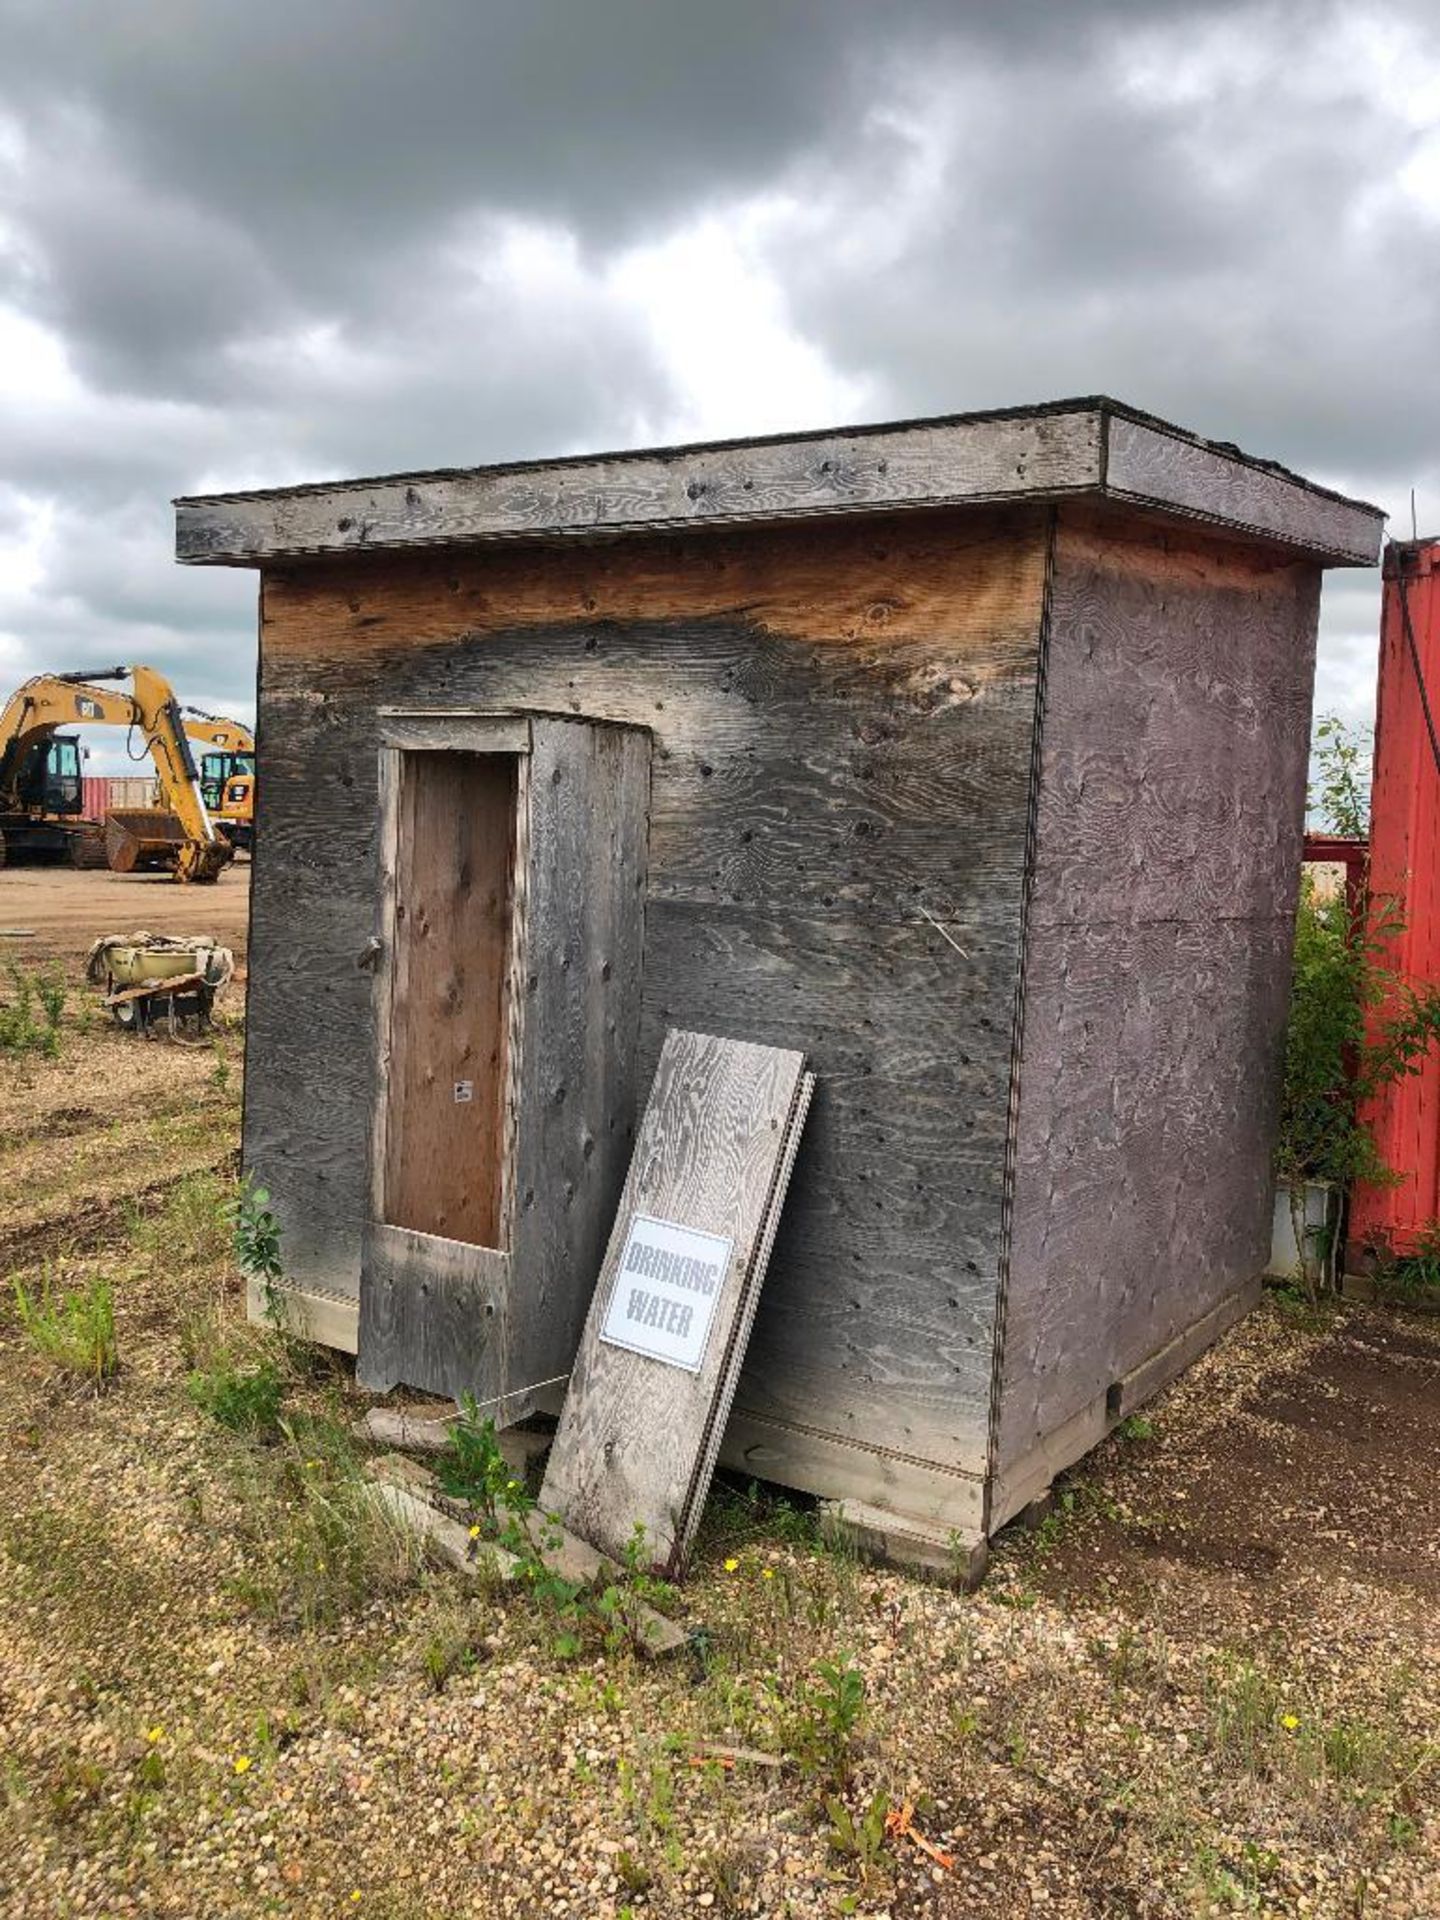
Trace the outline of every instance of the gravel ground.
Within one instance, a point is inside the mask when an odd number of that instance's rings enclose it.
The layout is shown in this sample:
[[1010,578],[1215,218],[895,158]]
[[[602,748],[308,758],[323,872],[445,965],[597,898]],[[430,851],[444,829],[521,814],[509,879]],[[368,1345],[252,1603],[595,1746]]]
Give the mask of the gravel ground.
[[[662,1665],[605,1649],[594,1629],[564,1658],[555,1622],[535,1600],[418,1567],[405,1543],[355,1517],[344,1434],[363,1405],[343,1365],[288,1356],[243,1327],[215,1213],[220,1177],[193,1171],[147,1212],[85,1228],[85,1184],[68,1252],[54,1204],[36,1226],[61,1285],[104,1271],[116,1286],[121,1373],[102,1395],[78,1389],[46,1367],[0,1299],[0,1910],[11,1920],[77,1915],[662,1916],[687,1914],[963,1916],[1440,1915],[1440,1322],[1365,1307],[1315,1317],[1273,1300],[1071,1479],[1050,1522],[1001,1546],[990,1580],[974,1597],[858,1564],[821,1544],[805,1511],[733,1486],[716,1492],[678,1611],[703,1633],[692,1653]],[[220,1427],[186,1392],[189,1371],[275,1364],[292,1433],[258,1439]],[[827,1776],[808,1768],[821,1718],[807,1703],[823,1658],[852,1662],[865,1682],[864,1715]],[[951,1858],[940,1866],[907,1835],[836,1847],[836,1803],[860,1819],[878,1795],[878,1813],[911,1802],[917,1831]],[[36,1067],[6,1112],[62,1110],[54,1085],[75,1060]],[[716,1742],[778,1757],[782,1765],[704,1761]],[[198,1077],[196,1110],[234,1096]],[[9,1264],[35,1271],[18,1237]]]

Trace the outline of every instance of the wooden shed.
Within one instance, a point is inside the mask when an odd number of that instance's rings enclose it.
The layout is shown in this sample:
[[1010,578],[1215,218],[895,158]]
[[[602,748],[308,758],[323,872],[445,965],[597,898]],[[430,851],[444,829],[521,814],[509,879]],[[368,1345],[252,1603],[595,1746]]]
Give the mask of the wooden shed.
[[938,1536],[987,1536],[1255,1300],[1271,1232],[1270,1152],[1299,865],[1321,569],[1375,561],[1380,512],[1102,398],[907,424],[180,500],[178,558],[260,570],[260,790],[251,931],[245,1158],[280,1212],[292,1311],[317,1339],[357,1351],[362,1380],[552,1404],[571,1365],[661,1042],[671,1025],[804,1051],[818,1085],[721,1457],[760,1476],[868,1506]]

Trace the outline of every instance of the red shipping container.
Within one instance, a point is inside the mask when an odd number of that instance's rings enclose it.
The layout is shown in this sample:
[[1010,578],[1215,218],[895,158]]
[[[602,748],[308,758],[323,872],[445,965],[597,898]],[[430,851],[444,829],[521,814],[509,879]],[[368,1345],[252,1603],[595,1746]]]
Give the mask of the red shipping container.
[[150,807],[155,802],[155,780],[149,775],[127,776],[93,776],[83,775],[83,810],[85,818],[102,822],[110,809]]
[[[1388,961],[1399,976],[1419,986],[1440,983],[1440,610],[1440,539],[1388,545],[1385,556],[1371,830],[1370,894],[1379,912],[1394,902],[1404,924],[1389,942]],[[1383,1161],[1401,1177],[1397,1186],[1358,1187],[1352,1198],[1348,1236],[1351,1267],[1363,1263],[1364,1248],[1383,1241],[1400,1254],[1412,1250],[1418,1232],[1440,1219],[1440,1051],[1432,1049],[1419,1071],[1383,1090],[1364,1112]]]

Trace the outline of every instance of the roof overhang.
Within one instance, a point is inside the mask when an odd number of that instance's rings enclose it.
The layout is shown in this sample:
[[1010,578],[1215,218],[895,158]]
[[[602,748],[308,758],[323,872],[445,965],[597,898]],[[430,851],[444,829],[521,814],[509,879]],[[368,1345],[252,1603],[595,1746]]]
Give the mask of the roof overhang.
[[579,539],[957,506],[1036,502],[1088,496],[1194,520],[1244,537],[1289,547],[1329,565],[1371,565],[1379,556],[1382,510],[1314,485],[1283,468],[1199,437],[1101,396],[1029,408],[822,432],[177,499],[176,558],[190,565],[260,566],[302,557],[462,546],[504,541]]

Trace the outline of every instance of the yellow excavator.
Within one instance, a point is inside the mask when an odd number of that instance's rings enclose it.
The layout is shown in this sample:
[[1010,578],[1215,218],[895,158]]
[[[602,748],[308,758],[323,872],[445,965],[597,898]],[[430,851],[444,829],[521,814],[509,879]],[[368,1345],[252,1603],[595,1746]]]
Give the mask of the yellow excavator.
[[241,722],[188,705],[181,709],[189,738],[205,743],[211,749],[200,757],[200,784],[205,805],[220,833],[239,851],[252,851],[256,766],[255,740],[252,731]]
[[[214,882],[235,851],[210,819],[178,704],[168,682],[151,668],[123,667],[37,676],[21,686],[0,711],[0,867],[10,858],[28,858],[129,872],[149,867],[169,867],[179,881]],[[84,819],[80,747],[76,736],[59,731],[67,724],[121,725],[142,739],[155,767],[162,806],[112,811],[103,823]],[[100,683],[130,681],[128,692]]]

